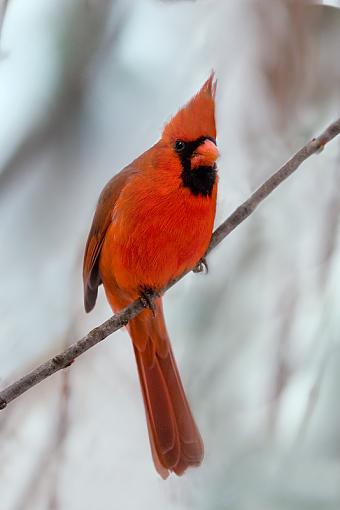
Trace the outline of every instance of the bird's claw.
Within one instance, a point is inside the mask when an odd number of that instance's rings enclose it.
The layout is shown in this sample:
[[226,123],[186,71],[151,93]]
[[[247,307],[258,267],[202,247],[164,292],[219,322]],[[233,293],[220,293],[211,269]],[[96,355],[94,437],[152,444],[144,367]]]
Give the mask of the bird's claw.
[[129,321],[128,319],[124,318],[123,319],[122,317],[121,322],[122,327],[126,327]]
[[154,289],[144,288],[140,293],[140,300],[144,308],[149,309],[152,311],[153,317],[157,316],[156,315],[156,307],[154,301],[154,299],[156,295]]
[[208,273],[208,267],[207,260],[203,257],[197,264],[193,269],[193,272],[196,273],[200,273],[206,271],[204,272]]

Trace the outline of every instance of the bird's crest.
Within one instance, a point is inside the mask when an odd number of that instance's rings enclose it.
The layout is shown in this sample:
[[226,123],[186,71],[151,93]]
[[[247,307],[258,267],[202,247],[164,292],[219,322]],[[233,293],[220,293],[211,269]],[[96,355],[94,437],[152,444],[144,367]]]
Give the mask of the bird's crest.
[[172,143],[178,139],[185,140],[195,140],[203,136],[216,138],[215,111],[215,103],[216,83],[214,72],[212,72],[210,76],[195,96],[181,109],[177,113],[165,126],[162,135],[162,139],[167,142]]

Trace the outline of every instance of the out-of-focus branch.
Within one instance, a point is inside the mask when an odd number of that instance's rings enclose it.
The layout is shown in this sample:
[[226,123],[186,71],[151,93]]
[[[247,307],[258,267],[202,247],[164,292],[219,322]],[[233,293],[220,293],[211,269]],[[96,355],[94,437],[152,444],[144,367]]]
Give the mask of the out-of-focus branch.
[[0,37],[1,35],[2,29],[6,13],[8,6],[9,0],[0,0]]
[[[102,56],[103,50],[109,43],[114,44],[114,40],[121,28],[125,13],[128,9],[128,2],[120,9],[115,9],[116,2],[107,0],[103,1],[74,2],[74,8],[67,12],[62,28],[58,25],[57,29],[51,39],[52,44],[63,47],[66,41],[73,51],[60,53],[61,58],[59,72],[56,78],[58,82],[54,92],[46,89],[46,94],[51,94],[48,107],[36,117],[32,117],[31,127],[18,142],[9,156],[2,164],[0,171],[0,195],[7,192],[9,186],[15,186],[21,173],[27,173],[29,167],[34,169],[35,165],[27,165],[27,162],[35,159],[42,149],[60,142],[60,136],[68,138],[67,133],[70,128],[74,131],[75,125],[80,121],[88,92],[93,90],[92,81],[101,71],[94,72],[98,62],[98,55]],[[8,12],[9,0],[0,0],[0,38],[1,36],[1,22]],[[111,9],[114,9],[113,24],[110,42],[106,41],[104,35],[107,29]],[[2,57],[0,40],[0,62]]]
[[[141,312],[144,308],[142,302],[138,299],[93,330],[59,354],[50,359],[0,392],[0,409],[4,409],[9,403],[40,382],[58,371],[67,367],[79,356],[114,332],[126,325],[129,321]],[[320,135],[309,142],[303,147],[265,182],[219,226],[213,234],[207,253],[209,253],[257,208],[260,203],[301,165],[310,156],[322,150],[325,145],[340,133],[340,118],[334,122]],[[184,277],[188,271],[169,283],[160,293],[163,293]],[[151,296],[151,300],[155,299],[156,293]]]

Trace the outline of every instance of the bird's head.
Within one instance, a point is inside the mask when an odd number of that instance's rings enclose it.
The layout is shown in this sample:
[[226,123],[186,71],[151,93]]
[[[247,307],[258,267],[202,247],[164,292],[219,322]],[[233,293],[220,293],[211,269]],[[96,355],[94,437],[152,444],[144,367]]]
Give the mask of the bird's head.
[[165,126],[161,138],[161,143],[171,154],[173,161],[180,165],[183,185],[189,188],[195,195],[209,195],[216,178],[216,161],[219,155],[216,144],[215,101],[216,83],[213,72],[199,91]]

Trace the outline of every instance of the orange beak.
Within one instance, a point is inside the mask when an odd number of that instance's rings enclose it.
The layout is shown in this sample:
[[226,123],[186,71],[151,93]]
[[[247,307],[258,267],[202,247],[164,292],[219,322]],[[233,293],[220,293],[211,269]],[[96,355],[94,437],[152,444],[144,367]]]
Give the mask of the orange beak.
[[219,152],[214,142],[208,139],[207,139],[194,151],[191,160],[191,167],[192,169],[196,168],[200,166],[212,166],[215,162],[219,156]]

